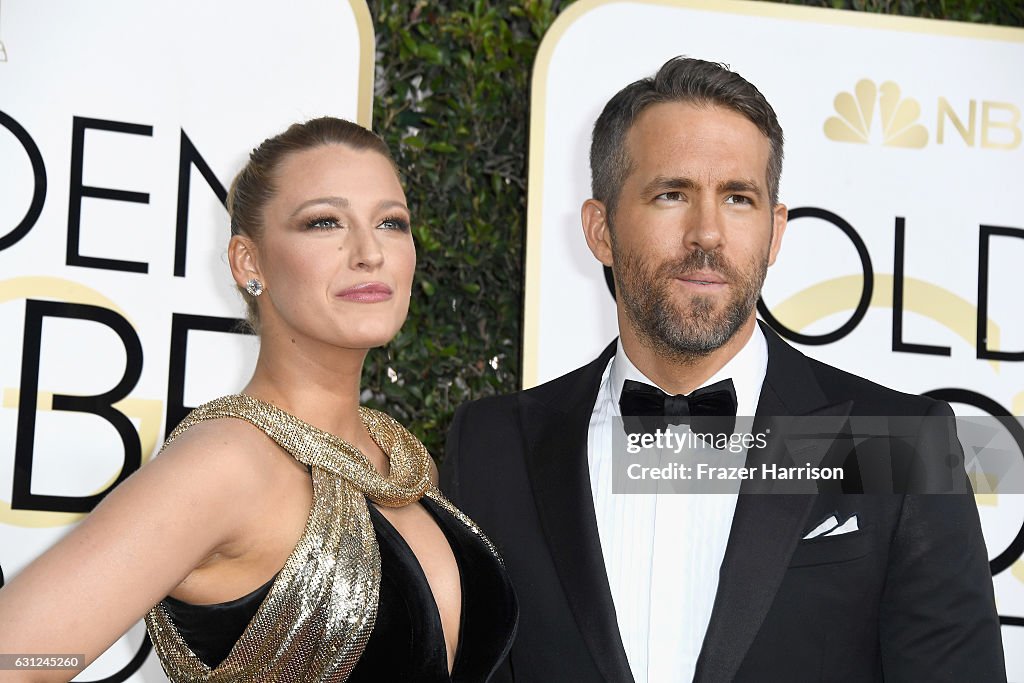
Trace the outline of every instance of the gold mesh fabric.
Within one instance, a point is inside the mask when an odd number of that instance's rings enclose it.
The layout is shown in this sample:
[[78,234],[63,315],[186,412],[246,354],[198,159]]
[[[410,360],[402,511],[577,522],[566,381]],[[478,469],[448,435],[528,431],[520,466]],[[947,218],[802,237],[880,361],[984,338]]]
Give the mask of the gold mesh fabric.
[[361,655],[375,623],[380,583],[380,557],[365,497],[384,506],[399,507],[417,501],[426,494],[480,537],[497,558],[494,546],[470,519],[454,507],[429,481],[429,454],[417,439],[389,415],[363,407],[358,410],[369,432],[390,460],[390,476],[381,476],[361,452],[341,439],[249,395],[233,395],[207,403],[190,413],[168,438],[166,444],[200,421],[230,417],[243,419],[255,425],[299,461],[310,467],[313,487],[312,503],[305,529],[259,609],[225,660],[213,670],[201,661],[185,643],[160,602],[146,616],[146,625],[166,674],[173,683],[199,681],[345,681]]

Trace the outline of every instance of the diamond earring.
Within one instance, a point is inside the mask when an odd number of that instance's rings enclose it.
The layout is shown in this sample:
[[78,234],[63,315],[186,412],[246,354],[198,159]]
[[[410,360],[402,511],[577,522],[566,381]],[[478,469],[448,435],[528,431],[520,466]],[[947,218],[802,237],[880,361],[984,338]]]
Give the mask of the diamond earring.
[[258,298],[264,290],[264,286],[260,280],[254,278],[248,280],[246,284],[246,291],[251,295]]

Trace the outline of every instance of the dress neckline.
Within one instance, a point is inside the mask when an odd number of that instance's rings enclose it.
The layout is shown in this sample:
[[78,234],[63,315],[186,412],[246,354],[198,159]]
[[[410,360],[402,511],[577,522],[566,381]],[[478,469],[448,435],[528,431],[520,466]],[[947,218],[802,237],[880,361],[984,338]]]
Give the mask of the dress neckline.
[[465,619],[465,595],[466,587],[464,577],[465,569],[459,553],[453,545],[454,541],[445,521],[442,518],[430,497],[424,497],[420,502],[431,517],[435,524],[441,531],[454,557],[458,571],[461,597],[457,641],[451,670],[447,670],[447,643],[437,601],[422,566],[407,540],[381,511],[370,505],[371,516],[377,518],[386,532],[393,537],[402,553],[406,555],[417,574],[417,578],[425,588],[425,592],[430,596],[430,617],[442,638],[444,645],[444,667],[450,680],[458,669],[462,653],[463,635]]
[[375,503],[389,507],[400,507],[419,500],[431,486],[430,475],[431,457],[420,441],[403,426],[387,414],[364,406],[358,408],[361,419],[371,437],[389,460],[389,472],[387,476],[381,474],[360,450],[342,438],[321,429],[272,404],[247,394],[239,394],[221,400],[236,401],[253,412],[256,418],[249,420],[273,437],[272,430],[286,439],[275,439],[298,461],[309,466],[319,467],[344,478]]

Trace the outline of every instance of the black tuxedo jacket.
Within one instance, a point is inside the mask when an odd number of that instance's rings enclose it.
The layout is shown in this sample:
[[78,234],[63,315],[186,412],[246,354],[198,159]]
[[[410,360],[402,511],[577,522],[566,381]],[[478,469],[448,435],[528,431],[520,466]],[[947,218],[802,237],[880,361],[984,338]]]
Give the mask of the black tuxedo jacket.
[[[975,502],[971,495],[854,495],[839,493],[804,495],[741,495],[738,499],[710,622],[696,668],[695,681],[1005,681],[1005,667],[988,563]],[[518,634],[508,659],[495,678],[532,682],[633,681],[620,637],[599,539],[588,471],[587,433],[602,374],[615,349],[614,343],[592,363],[558,379],[522,392],[461,405],[451,426],[441,480],[444,492],[485,530],[504,557],[520,603]],[[765,327],[769,351],[767,373],[758,402],[757,415],[950,415],[947,404],[896,392],[805,357]],[[860,531],[812,541],[801,540],[817,524],[835,513],[840,520],[857,513]]]

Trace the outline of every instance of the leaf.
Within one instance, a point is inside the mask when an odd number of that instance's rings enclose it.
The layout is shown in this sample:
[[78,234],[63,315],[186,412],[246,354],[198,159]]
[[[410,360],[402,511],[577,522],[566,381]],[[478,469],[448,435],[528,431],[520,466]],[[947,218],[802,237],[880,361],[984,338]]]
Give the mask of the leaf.
[[443,51],[435,45],[428,43],[421,43],[418,47],[417,54],[422,58],[434,64],[442,64],[445,60],[445,55]]
[[422,138],[415,136],[409,136],[402,139],[402,144],[408,147],[416,149],[423,149],[426,145]]

